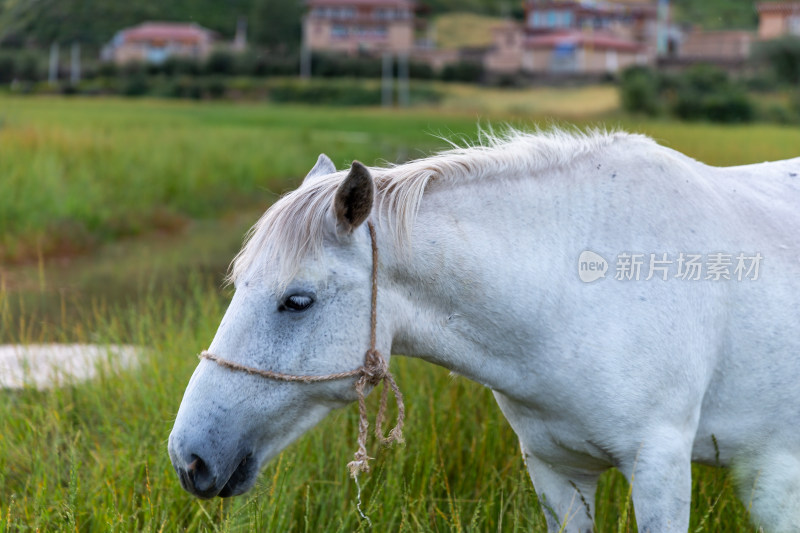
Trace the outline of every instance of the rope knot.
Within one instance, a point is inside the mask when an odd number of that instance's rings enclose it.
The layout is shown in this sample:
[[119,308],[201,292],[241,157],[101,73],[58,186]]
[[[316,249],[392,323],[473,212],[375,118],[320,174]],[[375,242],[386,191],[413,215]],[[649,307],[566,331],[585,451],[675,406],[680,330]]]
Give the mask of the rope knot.
[[384,357],[374,348],[370,348],[365,355],[365,361],[363,367],[363,375],[367,384],[374,386],[376,386],[386,377],[388,370],[388,366]]
[[[359,423],[358,448],[353,461],[347,464],[354,478],[361,472],[368,472],[370,458],[366,452],[366,441],[369,424],[367,414],[364,389],[367,384],[376,387],[383,382],[380,403],[375,422],[375,434],[382,445],[389,445],[394,442],[403,443],[402,429],[405,413],[402,394],[388,369],[388,365],[384,357],[374,348],[370,348],[365,355],[365,361],[361,369],[361,377],[355,382],[355,388],[358,396],[359,412]],[[388,394],[388,389],[391,389],[397,403],[398,413],[396,425],[387,436],[383,435],[383,424],[386,414]]]

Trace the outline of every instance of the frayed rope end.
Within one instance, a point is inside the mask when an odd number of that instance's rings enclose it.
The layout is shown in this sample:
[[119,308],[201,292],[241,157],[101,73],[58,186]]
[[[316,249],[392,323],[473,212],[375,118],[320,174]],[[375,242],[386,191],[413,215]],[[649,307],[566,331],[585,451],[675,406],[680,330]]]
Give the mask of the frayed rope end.
[[358,474],[362,472],[369,472],[370,468],[368,461],[373,458],[367,456],[366,454],[360,451],[355,453],[354,460],[348,463],[348,467],[352,478],[357,478]]

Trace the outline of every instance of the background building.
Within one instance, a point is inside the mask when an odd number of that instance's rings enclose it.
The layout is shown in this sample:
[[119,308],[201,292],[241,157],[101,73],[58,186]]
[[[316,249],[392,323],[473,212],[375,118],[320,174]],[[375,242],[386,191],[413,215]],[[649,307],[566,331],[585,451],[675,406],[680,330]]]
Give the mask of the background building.
[[654,2],[605,2],[528,0],[525,4],[525,14],[523,23],[509,22],[496,28],[493,48],[485,58],[486,70],[496,73],[559,74],[565,73],[594,75],[615,72],[633,64],[653,64],[657,50],[657,8]]
[[342,52],[350,54],[390,52],[408,54],[414,46],[415,27],[414,2],[410,0],[307,0],[308,11],[303,21],[303,33],[305,46],[312,51],[321,52]]
[[114,37],[111,42],[104,47],[101,56],[105,59],[120,64],[132,61],[140,61],[152,63],[160,63],[172,56],[185,57],[195,59],[203,59],[207,57],[213,46],[216,37],[216,33],[198,25],[189,23],[157,22],[146,22],[139,25],[119,31]]
[[752,45],[755,39],[755,32],[743,30],[704,30],[696,28],[685,33],[676,47],[676,53],[662,61],[662,66],[676,66],[700,63],[713,64],[724,68],[735,69],[744,67],[751,54]]
[[787,34],[791,35],[800,36],[800,2],[765,2],[757,4],[757,8],[759,16],[758,38],[764,40],[773,39]]

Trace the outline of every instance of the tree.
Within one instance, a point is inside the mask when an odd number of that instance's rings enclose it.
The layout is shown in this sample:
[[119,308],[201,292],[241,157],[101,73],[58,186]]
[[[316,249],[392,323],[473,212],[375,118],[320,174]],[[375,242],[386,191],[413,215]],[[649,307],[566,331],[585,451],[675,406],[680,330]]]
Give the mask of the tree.
[[254,0],[249,23],[252,40],[273,50],[281,52],[293,51],[299,48],[301,43],[301,23],[304,7],[300,0]]
[[750,0],[671,0],[672,10],[672,18],[677,22],[698,25],[708,30],[717,29],[729,29],[733,28],[750,29],[755,28],[758,23],[758,17],[754,2]]
[[774,72],[778,80],[782,82],[794,85],[800,84],[800,37],[786,36],[774,40],[762,42],[755,51],[755,55],[756,59],[769,65]]
[[218,32],[224,40],[233,37],[238,17],[251,11],[255,0],[138,0],[134,2],[119,0],[0,0],[0,42],[12,40],[47,46],[54,41],[65,43],[76,41],[89,46],[99,47],[106,43],[121,29],[147,21],[158,20],[180,22],[193,22]]

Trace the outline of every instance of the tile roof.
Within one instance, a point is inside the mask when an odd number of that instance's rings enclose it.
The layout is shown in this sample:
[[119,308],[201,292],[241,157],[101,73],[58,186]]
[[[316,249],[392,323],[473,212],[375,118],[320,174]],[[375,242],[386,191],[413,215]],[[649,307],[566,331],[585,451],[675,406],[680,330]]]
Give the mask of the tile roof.
[[210,30],[193,23],[153,22],[146,22],[136,26],[126,29],[121,32],[125,42],[162,40],[196,41],[208,39],[214,36],[214,32]]

